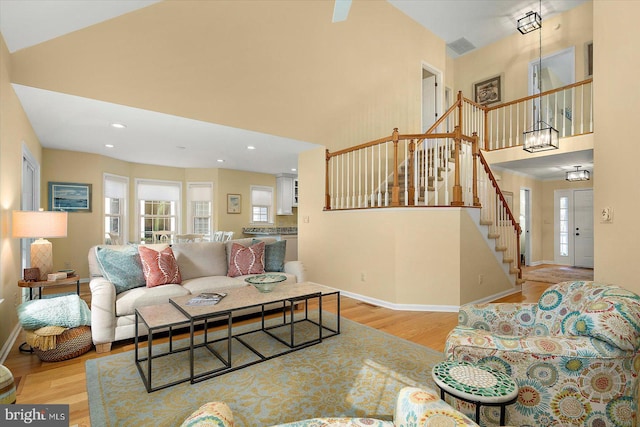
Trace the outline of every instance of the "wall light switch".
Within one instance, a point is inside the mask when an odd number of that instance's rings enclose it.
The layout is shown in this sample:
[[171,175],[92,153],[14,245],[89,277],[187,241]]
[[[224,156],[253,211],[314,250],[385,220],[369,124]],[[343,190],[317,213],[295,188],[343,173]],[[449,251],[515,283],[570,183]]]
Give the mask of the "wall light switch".
[[309,223],[309,216],[304,216],[303,218],[303,222],[305,223]]

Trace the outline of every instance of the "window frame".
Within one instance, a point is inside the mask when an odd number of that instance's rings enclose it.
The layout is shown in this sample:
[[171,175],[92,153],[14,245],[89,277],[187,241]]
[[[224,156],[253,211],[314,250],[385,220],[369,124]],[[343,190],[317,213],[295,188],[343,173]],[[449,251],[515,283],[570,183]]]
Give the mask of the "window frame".
[[[135,231],[136,241],[143,243],[150,243],[145,241],[144,232],[144,221],[150,217],[158,219],[169,218],[173,218],[175,225],[175,229],[171,230],[174,234],[180,234],[181,228],[182,192],[182,182],[178,181],[159,180],[147,179],[137,179],[135,180],[136,220]],[[170,202],[175,204],[175,215],[165,215],[161,216],[151,215],[146,215],[141,209],[142,201],[151,202]],[[177,191],[177,200],[173,200],[169,198],[165,199],[142,199],[140,195],[140,190],[143,185],[154,186],[167,187],[167,191]],[[157,231],[152,228],[152,232]]]
[[[213,182],[187,182],[187,233],[192,233],[203,234],[195,229],[195,221],[199,218],[208,218],[208,223],[209,233],[207,233],[203,236],[212,240],[214,229],[214,195]],[[192,189],[199,188],[208,189],[208,193],[209,200],[192,200]],[[204,216],[196,215],[197,213],[194,204],[200,202],[209,202],[209,216]]]
[[[107,173],[103,173],[103,180],[103,231],[104,243],[107,244],[107,235],[109,232],[106,227],[107,219],[115,217],[119,219],[120,232],[118,233],[120,237],[120,243],[123,244],[128,241],[128,215],[129,211],[128,207],[129,187],[129,177]],[[107,196],[107,181],[111,181],[124,185],[124,198],[112,198]],[[108,203],[107,199],[120,200],[120,215],[107,214]]]
[[[274,214],[274,187],[270,186],[256,185],[250,185],[250,198],[251,210],[250,225],[273,225],[275,221]],[[255,203],[254,196],[254,191],[264,191],[270,193],[270,205],[263,204],[259,204]],[[256,221],[254,211],[255,208],[259,208],[262,210],[266,209],[267,217],[267,221]]]

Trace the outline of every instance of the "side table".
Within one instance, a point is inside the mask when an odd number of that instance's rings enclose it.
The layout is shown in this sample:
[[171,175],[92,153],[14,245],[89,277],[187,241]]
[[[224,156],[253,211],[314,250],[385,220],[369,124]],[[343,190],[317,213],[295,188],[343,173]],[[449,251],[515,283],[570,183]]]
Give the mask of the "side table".
[[509,376],[485,366],[475,365],[467,362],[446,361],[436,364],[432,369],[432,378],[441,390],[441,397],[444,401],[445,393],[462,400],[476,405],[475,422],[479,424],[480,406],[500,406],[500,425],[505,425],[505,414],[506,406],[515,402],[518,397],[518,386]]
[[78,275],[74,275],[63,279],[52,281],[34,281],[30,282],[22,280],[18,281],[18,287],[29,288],[29,300],[33,299],[33,289],[36,288],[40,289],[45,288],[55,287],[73,284],[75,283],[76,285],[77,294],[80,295],[80,279]]
[[[52,281],[28,281],[18,280],[18,286],[22,288],[29,288],[29,300],[33,300],[33,289],[36,288],[40,289],[39,298],[42,298],[41,289],[46,288],[63,286],[67,285],[76,284],[77,295],[80,295],[80,278],[77,274],[63,279]],[[33,348],[27,348],[27,342],[20,344],[19,349],[21,352],[32,353],[34,352]]]

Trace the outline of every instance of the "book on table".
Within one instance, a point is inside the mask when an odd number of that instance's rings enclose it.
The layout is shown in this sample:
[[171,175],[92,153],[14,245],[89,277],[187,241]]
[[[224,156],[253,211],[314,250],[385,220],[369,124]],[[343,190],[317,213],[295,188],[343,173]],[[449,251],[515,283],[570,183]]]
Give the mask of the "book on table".
[[226,293],[218,292],[203,292],[186,302],[186,305],[192,306],[205,305],[213,305],[217,304],[220,300],[226,296]]

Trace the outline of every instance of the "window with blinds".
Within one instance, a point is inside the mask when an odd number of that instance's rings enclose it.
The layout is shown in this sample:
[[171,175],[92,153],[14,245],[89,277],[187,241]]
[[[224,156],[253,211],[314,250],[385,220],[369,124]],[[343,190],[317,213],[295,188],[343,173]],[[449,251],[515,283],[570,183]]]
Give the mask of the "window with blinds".
[[252,224],[273,224],[273,187],[261,186],[251,186],[250,190],[251,194],[251,220]]
[[127,234],[126,230],[127,222],[127,205],[129,178],[110,174],[104,174],[103,182],[104,194],[104,244],[125,244],[127,240]]
[[160,231],[166,236],[178,233],[179,215],[179,208],[181,205],[181,183],[173,181],[136,180],[136,187],[138,210],[138,235],[141,242],[146,243],[154,243],[154,236],[158,236]]
[[187,224],[188,229],[187,233],[201,234],[211,239],[213,227],[213,184],[210,182],[191,182],[187,184],[187,213],[189,220]]

